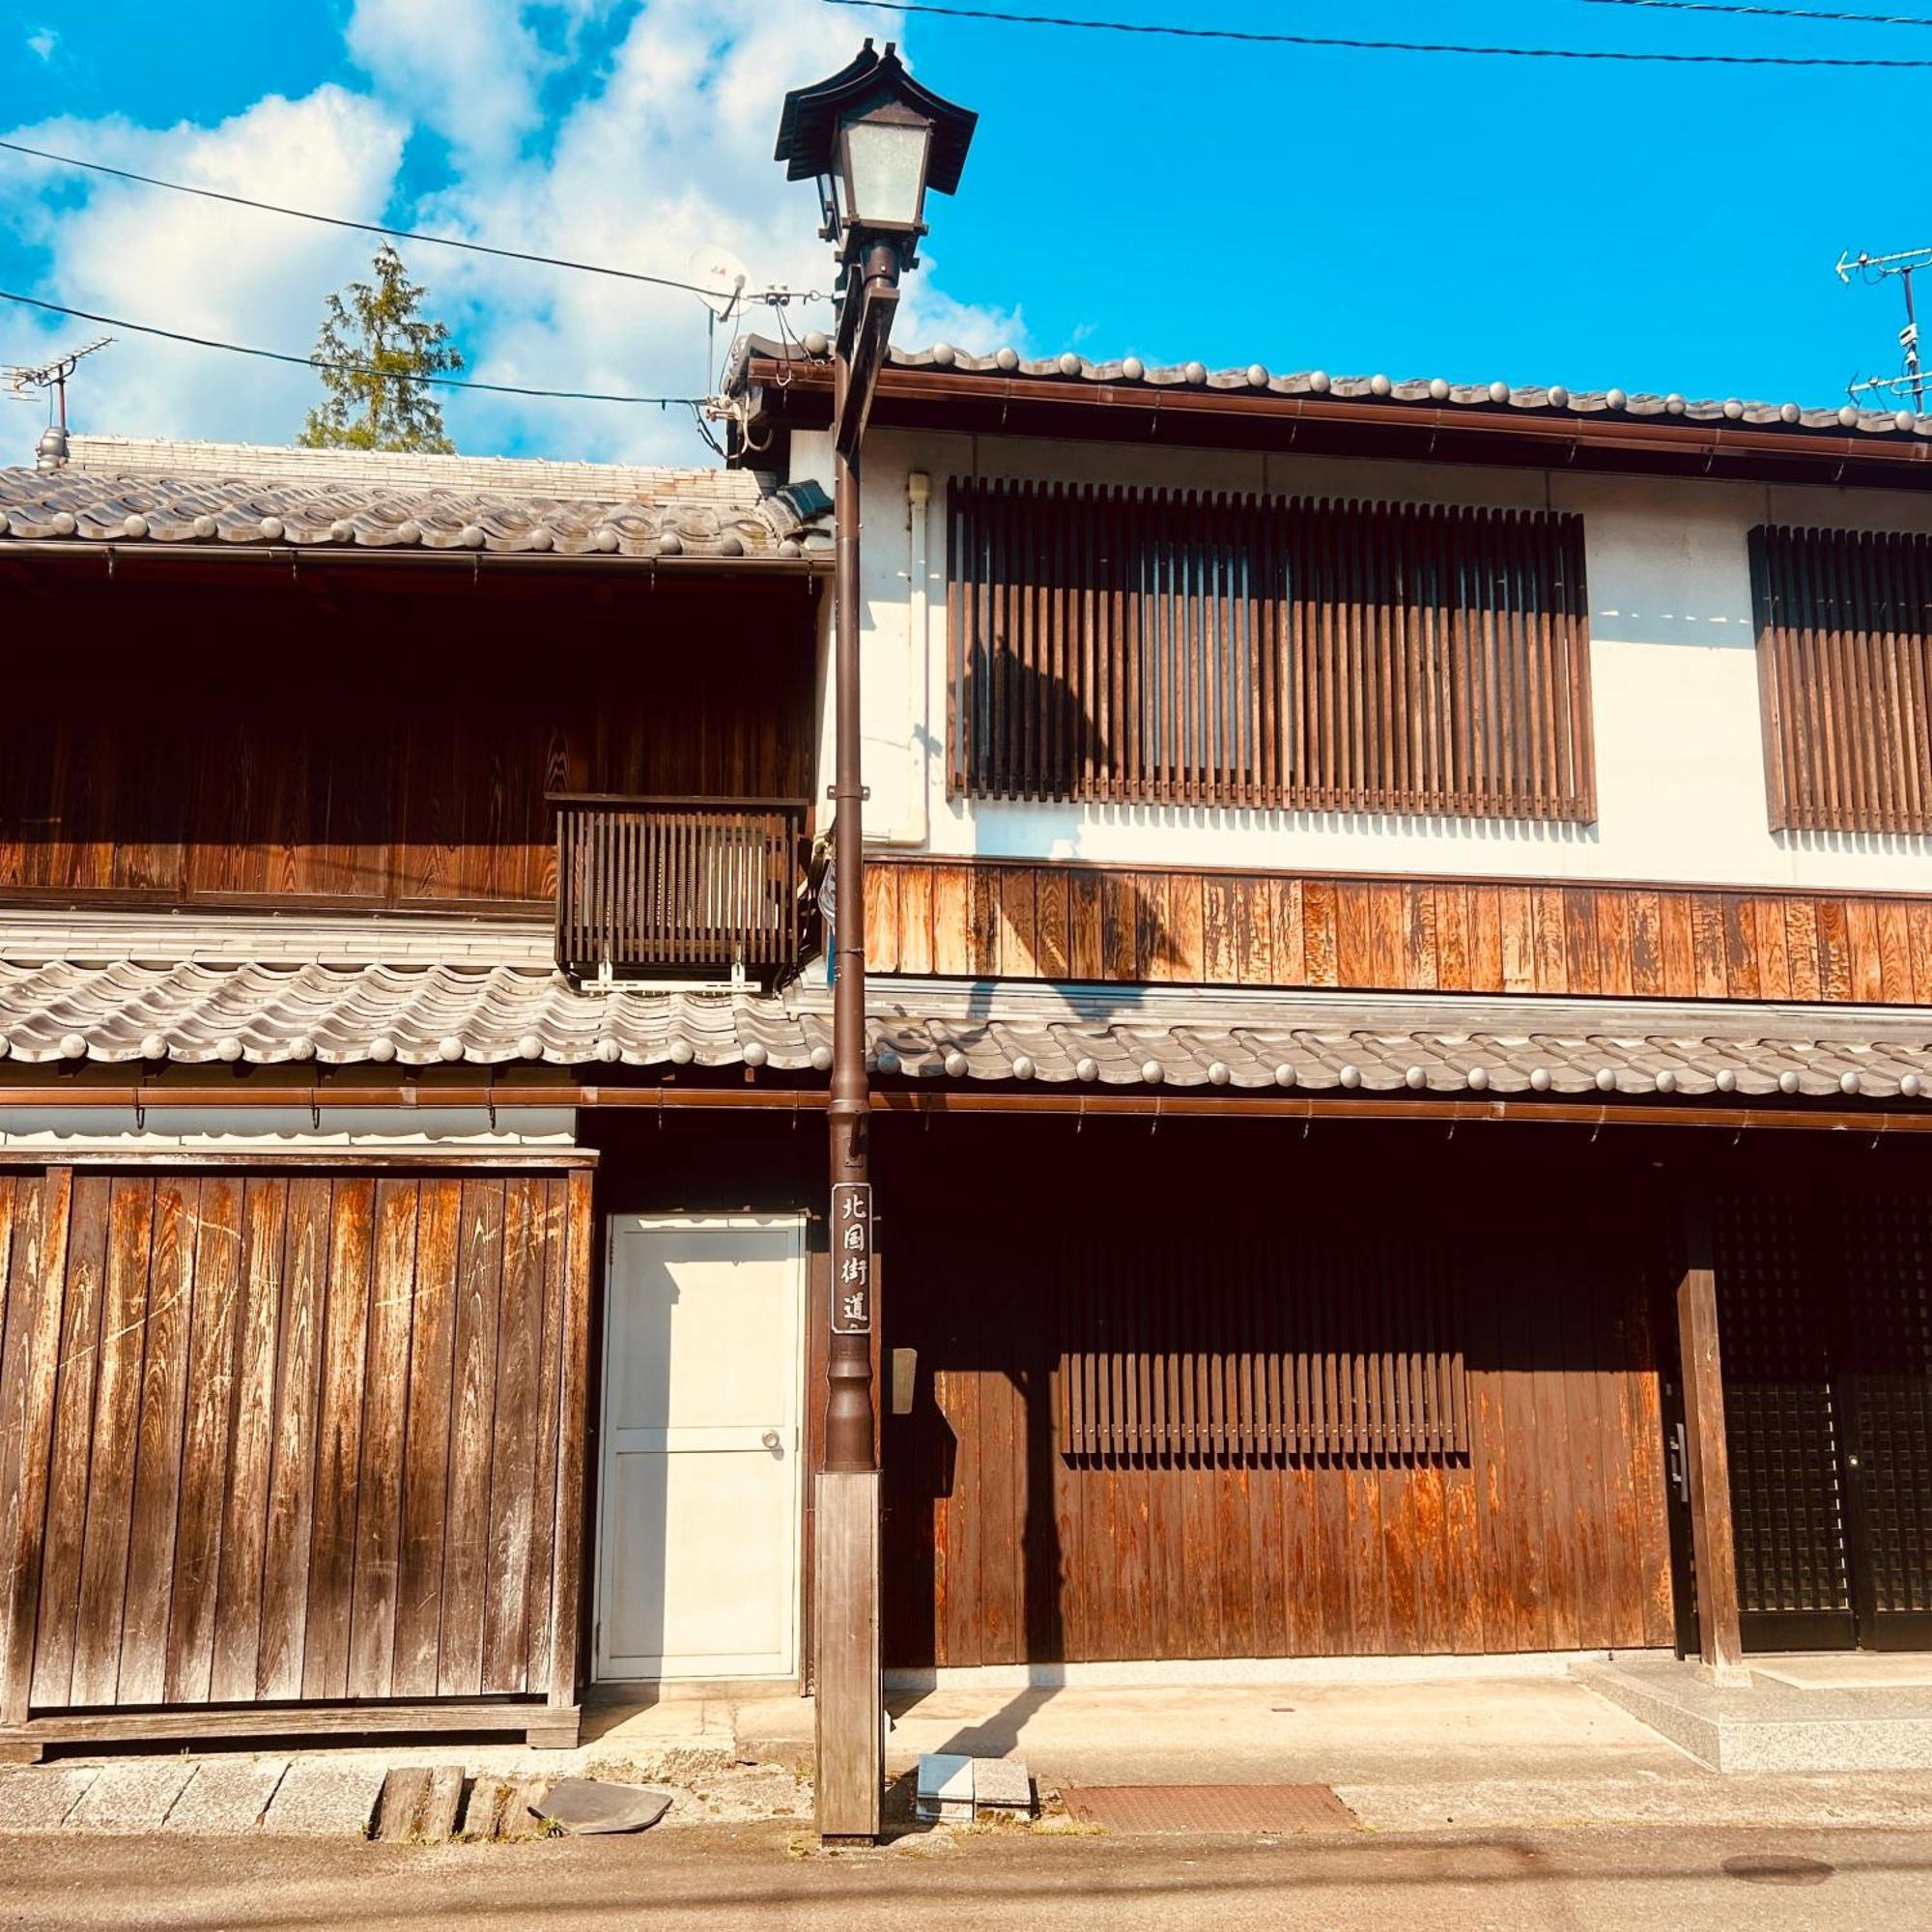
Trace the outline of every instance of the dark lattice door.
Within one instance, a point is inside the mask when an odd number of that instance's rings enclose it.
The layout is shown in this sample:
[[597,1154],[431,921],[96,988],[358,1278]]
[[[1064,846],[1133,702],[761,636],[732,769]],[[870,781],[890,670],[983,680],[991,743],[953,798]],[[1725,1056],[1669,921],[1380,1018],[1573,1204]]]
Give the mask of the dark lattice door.
[[1848,1490],[1853,1502],[1854,1576],[1863,1640],[1873,1648],[1919,1648],[1932,1645],[1932,1205],[1913,1195],[1890,1191],[1882,1197],[1847,1201],[1843,1212],[1850,1336]]
[[1843,1421],[1833,1381],[1833,1286],[1821,1277],[1807,1208],[1784,1194],[1720,1195],[1713,1224],[1722,1375],[1743,1640],[1747,1649],[1848,1648],[1857,1640],[1845,1492],[1841,1468]]

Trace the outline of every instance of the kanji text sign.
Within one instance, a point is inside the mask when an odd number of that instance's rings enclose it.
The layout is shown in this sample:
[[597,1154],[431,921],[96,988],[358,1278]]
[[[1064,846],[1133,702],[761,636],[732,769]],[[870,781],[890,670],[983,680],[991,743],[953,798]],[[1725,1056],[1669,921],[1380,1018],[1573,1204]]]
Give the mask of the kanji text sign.
[[832,1332],[841,1334],[869,1334],[872,1326],[872,1224],[870,1182],[845,1182],[833,1184],[831,1237],[832,1261]]

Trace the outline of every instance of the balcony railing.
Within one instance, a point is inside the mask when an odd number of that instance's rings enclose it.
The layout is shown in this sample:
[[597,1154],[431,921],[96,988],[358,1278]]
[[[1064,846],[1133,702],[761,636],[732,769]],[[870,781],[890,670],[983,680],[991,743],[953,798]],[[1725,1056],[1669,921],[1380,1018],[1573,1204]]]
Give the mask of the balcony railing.
[[803,800],[552,795],[557,817],[556,957],[563,970],[586,979],[631,974],[690,978],[725,977],[772,982],[794,971],[800,958],[802,853],[807,809]]

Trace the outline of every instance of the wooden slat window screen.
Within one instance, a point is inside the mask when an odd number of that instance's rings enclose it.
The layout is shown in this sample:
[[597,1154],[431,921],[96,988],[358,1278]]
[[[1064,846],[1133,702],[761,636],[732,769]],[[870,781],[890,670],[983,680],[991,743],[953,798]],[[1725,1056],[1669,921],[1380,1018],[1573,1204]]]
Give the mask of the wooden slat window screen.
[[1771,829],[1925,834],[1932,823],[1932,536],[1761,526],[1749,534]]
[[949,783],[952,795],[1361,810],[1592,821],[1595,810],[1581,519],[1557,513],[1122,490],[953,478],[949,495]]
[[804,801],[737,799],[703,800],[589,795],[552,795],[557,813],[557,962],[568,972],[685,971],[724,973],[736,968],[768,980],[796,966],[800,955],[801,848],[808,808]]
[[1453,1277],[1438,1245],[1413,1236],[1328,1235],[1276,1228],[1229,1239],[1217,1231],[1198,1243],[1153,1229],[1069,1246],[1060,1274],[1066,1285],[1055,1391],[1058,1450],[1070,1461],[1121,1464],[1327,1461],[1381,1464],[1440,1463],[1465,1459],[1469,1444],[1465,1365]]

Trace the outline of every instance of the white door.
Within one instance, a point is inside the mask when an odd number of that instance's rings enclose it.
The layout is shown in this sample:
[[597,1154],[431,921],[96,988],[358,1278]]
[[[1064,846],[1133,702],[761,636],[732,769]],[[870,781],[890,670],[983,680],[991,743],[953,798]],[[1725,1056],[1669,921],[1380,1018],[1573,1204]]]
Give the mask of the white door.
[[804,1229],[799,1217],[612,1217],[608,1266],[595,1661],[598,1679],[785,1677],[796,1675],[802,1364],[800,1344],[805,1290]]

